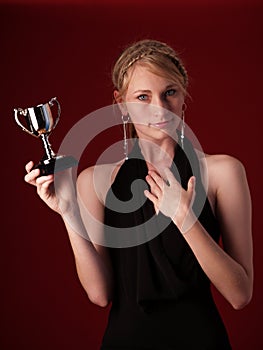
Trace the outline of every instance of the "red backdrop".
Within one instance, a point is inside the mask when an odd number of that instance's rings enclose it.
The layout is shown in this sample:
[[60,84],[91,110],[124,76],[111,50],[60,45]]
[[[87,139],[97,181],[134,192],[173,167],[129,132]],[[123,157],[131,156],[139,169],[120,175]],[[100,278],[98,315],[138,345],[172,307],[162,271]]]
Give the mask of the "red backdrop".
[[[4,229],[1,236],[1,349],[53,350],[62,349],[97,349],[104,330],[108,311],[92,305],[87,298],[76,276],[73,257],[61,219],[53,213],[38,199],[34,189],[24,183],[24,163],[31,159],[38,161],[42,153],[40,142],[19,130],[14,121],[12,111],[14,107],[26,107],[47,101],[56,95],[63,106],[61,120],[51,138],[54,149],[58,149],[60,143],[67,132],[76,122],[89,113],[112,102],[112,90],[110,78],[111,66],[123,46],[135,40],[150,37],[168,42],[181,52],[191,78],[190,91],[193,100],[188,103],[187,122],[195,132],[206,152],[231,154],[240,159],[246,167],[253,203],[253,231],[255,255],[255,285],[253,301],[242,311],[234,311],[216,291],[215,297],[227,327],[235,350],[251,349],[258,350],[263,348],[260,319],[263,312],[261,298],[263,290],[261,252],[262,248],[261,221],[262,178],[261,174],[262,116],[261,108],[262,96],[262,5],[257,0],[211,1],[114,1],[53,1],[29,2],[12,0],[5,4],[0,0],[1,74],[1,107],[2,217]],[[93,144],[85,161],[85,165],[93,162],[102,145],[98,142]]]

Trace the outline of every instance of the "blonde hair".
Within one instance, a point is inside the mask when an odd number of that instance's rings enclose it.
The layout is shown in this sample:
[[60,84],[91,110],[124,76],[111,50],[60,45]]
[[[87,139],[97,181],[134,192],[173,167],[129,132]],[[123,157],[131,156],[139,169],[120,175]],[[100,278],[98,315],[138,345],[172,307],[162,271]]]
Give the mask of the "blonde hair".
[[[112,72],[112,81],[115,89],[119,92],[120,96],[123,96],[127,90],[129,83],[129,74],[133,68],[134,69],[136,64],[145,64],[150,71],[158,75],[164,76],[176,83],[184,94],[187,95],[188,79],[187,72],[178,54],[169,46],[165,43],[155,40],[146,39],[134,43],[126,48],[119,57],[114,66]],[[132,137],[137,135],[132,124],[131,133]]]

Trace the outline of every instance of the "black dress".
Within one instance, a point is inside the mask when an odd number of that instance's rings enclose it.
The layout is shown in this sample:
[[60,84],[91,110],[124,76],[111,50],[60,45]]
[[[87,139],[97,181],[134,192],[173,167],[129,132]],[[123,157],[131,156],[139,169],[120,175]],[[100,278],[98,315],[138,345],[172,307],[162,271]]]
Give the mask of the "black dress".
[[[115,290],[107,327],[102,342],[101,350],[135,350],[139,349],[178,350],[227,350],[231,348],[225,328],[212,298],[209,280],[203,271],[188,244],[173,222],[162,214],[156,215],[152,204],[149,200],[145,200],[143,189],[149,187],[145,181],[135,181],[139,179],[144,180],[148,171],[137,141],[128,160],[122,165],[106,198],[105,213],[105,234],[108,238],[116,232],[110,228],[118,228],[122,233],[121,242],[125,242],[126,228],[135,227],[134,235],[137,235],[138,245],[129,246],[125,244],[117,248],[109,248],[113,265],[115,281]],[[175,153],[174,162],[171,169],[184,188],[186,188],[188,180],[193,173],[196,177],[196,197],[193,208],[199,220],[215,241],[219,240],[219,231],[218,224],[213,214],[200,179],[200,172],[197,157],[190,142],[186,140],[185,145],[186,153],[178,145]],[[118,197],[123,207],[133,198],[140,204],[134,211],[125,210],[121,213],[112,207],[112,204]],[[144,223],[150,223],[147,227]]]

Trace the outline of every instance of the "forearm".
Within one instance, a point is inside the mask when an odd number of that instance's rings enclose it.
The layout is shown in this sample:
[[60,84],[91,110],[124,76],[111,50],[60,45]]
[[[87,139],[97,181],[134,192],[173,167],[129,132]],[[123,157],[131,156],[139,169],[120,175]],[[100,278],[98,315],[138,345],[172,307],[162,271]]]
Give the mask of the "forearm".
[[[71,175],[71,169],[60,173],[55,182],[54,175],[44,176],[39,176],[39,169],[31,170],[33,166],[33,161],[26,165],[27,173],[25,177],[25,181],[37,187],[37,192],[40,197],[52,210],[61,215],[66,227],[75,258],[77,271],[79,278],[91,301],[100,306],[106,306],[111,299],[113,284],[111,265],[106,248],[93,244],[88,235],[87,230],[97,239],[99,235],[103,236],[103,225],[95,225],[95,228],[89,224],[93,221],[90,214],[87,218],[87,223],[82,220],[80,209],[76,196],[75,185]],[[90,184],[89,188],[91,193],[97,194],[93,190],[91,178],[84,179],[84,187]],[[100,203],[95,195],[91,201],[91,207],[96,207],[95,203]],[[104,209],[101,205],[98,211],[103,216]],[[103,222],[103,220],[97,220],[97,222]]]
[[252,276],[249,276],[246,270],[217,244],[207,232],[197,219],[194,224],[182,234],[189,245],[203,270],[213,284],[220,292],[231,304],[235,309],[239,309],[246,305],[251,298],[252,292]]
[[112,272],[110,263],[105,256],[101,256],[89,238],[79,212],[75,210],[74,214],[61,216],[65,224],[74,255],[76,264],[77,273],[82,285],[91,301],[100,306],[105,306],[110,302],[112,295],[113,283]]

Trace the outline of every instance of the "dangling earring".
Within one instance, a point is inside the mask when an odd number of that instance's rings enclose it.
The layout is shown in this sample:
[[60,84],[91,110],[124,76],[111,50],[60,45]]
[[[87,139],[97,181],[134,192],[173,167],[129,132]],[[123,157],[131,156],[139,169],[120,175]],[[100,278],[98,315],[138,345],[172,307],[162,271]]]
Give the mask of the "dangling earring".
[[185,103],[184,102],[182,109],[182,117],[181,132],[180,139],[181,145],[181,147],[184,151],[184,142],[185,134],[184,136],[185,126],[185,111],[187,107]]
[[127,125],[130,119],[129,115],[126,116],[122,115],[123,129],[123,145],[125,160],[128,160],[128,149],[127,132]]

